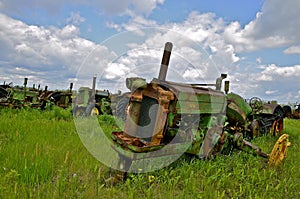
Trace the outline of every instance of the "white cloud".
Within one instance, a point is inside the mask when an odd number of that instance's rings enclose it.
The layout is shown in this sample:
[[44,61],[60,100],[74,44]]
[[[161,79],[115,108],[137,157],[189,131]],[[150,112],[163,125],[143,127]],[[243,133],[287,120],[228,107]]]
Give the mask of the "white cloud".
[[300,5],[298,1],[290,0],[283,1],[279,0],[267,0],[264,5],[261,12],[257,13],[256,18],[248,24],[243,28],[242,28],[238,22],[232,22],[224,31],[227,41],[232,42],[235,46],[237,51],[251,51],[263,48],[272,48],[285,46],[300,42],[300,34],[299,30],[300,24],[299,16],[298,12],[300,8]]
[[300,54],[300,46],[292,46],[290,47],[285,50],[284,51],[285,54]]
[[105,74],[105,78],[110,79],[114,79],[118,78],[118,79],[125,76],[130,70],[130,68],[129,68],[123,64],[119,63],[109,63],[105,71],[106,72]]
[[300,77],[300,65],[291,66],[281,67],[277,66],[273,64],[272,64],[268,66],[267,66],[263,72],[262,70],[262,74],[272,76],[277,75],[282,77],[295,78]]
[[[250,71],[243,71],[243,73],[239,73],[236,71],[230,74],[234,76],[231,80],[232,84],[232,90],[240,94],[246,98],[250,98],[256,96],[263,98],[263,100],[277,100],[282,103],[294,102],[295,98],[299,100],[299,96],[298,92],[300,83],[300,65],[286,66],[278,66],[274,64],[255,66],[254,62],[251,67],[256,70]],[[237,82],[237,79],[242,80]]]
[[262,58],[260,57],[259,56],[256,60],[258,64],[261,64],[262,62]]
[[278,90],[267,90],[265,93],[265,94],[270,95],[278,92]]
[[141,29],[143,29],[149,27],[154,27],[159,25],[155,22],[157,21],[149,20],[145,19],[143,16],[137,15],[133,15],[131,19],[127,23],[117,24],[110,22],[108,22],[106,23],[107,27],[115,29],[118,31],[129,31],[134,33],[138,35],[142,35],[145,34]]
[[[93,51],[98,54],[98,60],[96,60],[92,63],[87,63],[100,70],[104,68],[107,62],[106,58],[114,56],[108,49],[80,37],[79,29],[73,25],[67,25],[61,29],[54,27],[47,28],[38,26],[28,25],[20,21],[7,17],[6,15],[0,14],[0,34],[1,54],[0,56],[2,63],[0,63],[1,67],[23,68],[25,70],[17,70],[18,74],[24,76],[36,74],[41,79],[45,78],[54,84],[63,81],[68,78],[76,75],[78,69],[89,54]],[[93,71],[84,70],[88,75],[92,76]],[[14,73],[7,71],[7,74],[11,74],[12,79],[14,79]]]
[[72,12],[70,17],[66,19],[67,24],[71,24],[78,25],[85,21],[85,17],[84,19],[82,16],[81,17],[79,13],[74,13]]
[[[149,46],[160,48],[166,42],[170,41],[174,43],[178,53],[185,59],[191,62],[195,66],[201,67],[201,70],[208,71],[206,67],[217,67],[221,72],[227,71],[230,66],[240,60],[239,56],[235,52],[234,46],[226,42],[225,41],[222,33],[226,25],[221,18],[216,18],[215,14],[209,13],[201,14],[197,12],[192,12],[183,22],[160,24],[158,24],[154,21],[148,20],[143,17],[137,16],[133,16],[133,18],[127,22],[120,25],[114,24],[109,24],[109,26],[119,31],[130,31],[138,35],[142,35],[149,30],[146,28],[157,27],[156,32],[154,32],[146,39],[145,44]],[[198,57],[187,49],[181,49],[181,47],[192,47],[189,49],[195,49],[202,53]],[[216,74],[216,70],[215,70],[209,74]],[[194,47],[197,46],[197,49]]]
[[133,4],[135,8],[134,10],[138,12],[136,13],[141,13],[150,14],[152,11],[153,10],[158,6],[156,5],[163,4],[164,2],[164,0],[132,0],[132,4]]

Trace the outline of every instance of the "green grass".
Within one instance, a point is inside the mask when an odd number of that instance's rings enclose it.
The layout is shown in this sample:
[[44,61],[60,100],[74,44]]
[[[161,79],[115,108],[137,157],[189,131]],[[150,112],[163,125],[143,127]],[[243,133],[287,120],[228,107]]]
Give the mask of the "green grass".
[[[285,133],[289,134],[292,145],[289,149],[287,158],[279,168],[269,168],[265,159],[236,150],[232,156],[220,156],[213,160],[206,161],[184,156],[166,168],[154,172],[143,174],[130,174],[126,182],[111,186],[105,186],[104,181],[109,172],[108,168],[96,160],[85,148],[76,132],[75,126],[69,110],[56,109],[51,111],[42,112],[37,110],[18,110],[2,109],[0,115],[0,198],[139,198],[300,198],[300,158],[299,154],[300,132],[300,120],[285,120]],[[277,139],[268,135],[253,139],[253,143],[259,146],[266,152],[270,152]],[[114,125],[113,118],[109,116],[100,116],[99,120],[105,132],[110,132]]]

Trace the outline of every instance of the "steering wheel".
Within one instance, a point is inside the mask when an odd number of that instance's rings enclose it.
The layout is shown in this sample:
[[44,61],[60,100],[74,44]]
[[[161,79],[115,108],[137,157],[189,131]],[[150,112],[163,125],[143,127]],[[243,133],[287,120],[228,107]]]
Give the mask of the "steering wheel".
[[250,107],[254,110],[258,110],[257,111],[263,108],[262,107],[263,104],[261,99],[257,97],[252,97],[249,102]]

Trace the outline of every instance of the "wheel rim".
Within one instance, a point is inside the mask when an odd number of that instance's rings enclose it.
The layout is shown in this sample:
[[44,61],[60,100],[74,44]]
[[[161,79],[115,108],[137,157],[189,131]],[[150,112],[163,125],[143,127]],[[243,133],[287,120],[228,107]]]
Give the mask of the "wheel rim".
[[292,145],[291,144],[288,139],[288,135],[286,134],[282,134],[275,144],[271,153],[269,156],[269,159],[268,164],[271,166],[279,166],[284,159],[286,158],[288,147]]
[[94,107],[95,108],[92,108],[90,116],[91,114],[92,116],[95,115],[99,115],[99,111],[98,108]]
[[252,137],[258,137],[260,133],[260,126],[258,121],[257,120],[253,120],[251,124],[251,129]]
[[278,119],[274,121],[270,130],[270,134],[275,136],[280,135],[282,134],[283,130],[283,121],[281,117],[280,119]]

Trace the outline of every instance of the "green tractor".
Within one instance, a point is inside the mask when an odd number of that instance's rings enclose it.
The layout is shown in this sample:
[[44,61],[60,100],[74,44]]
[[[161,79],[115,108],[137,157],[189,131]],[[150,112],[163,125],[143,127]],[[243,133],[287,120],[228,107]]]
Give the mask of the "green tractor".
[[42,108],[46,105],[45,101],[40,99],[40,93],[38,89],[35,89],[35,87],[31,88],[27,88],[27,86],[28,78],[24,78],[24,82],[23,87],[15,86],[16,87],[7,86],[3,86],[1,87],[1,91],[2,95],[0,105],[2,106],[14,108],[22,108],[26,107],[35,108]]
[[96,87],[96,77],[93,77],[93,80],[92,89],[88,87],[81,87],[79,88],[77,94],[76,92],[75,99],[73,105],[73,115],[78,116],[101,115],[99,114],[111,114],[112,112],[110,104],[110,94],[108,90],[96,90],[95,85]]
[[52,106],[54,105],[65,109],[71,107],[72,105],[73,92],[72,91],[73,87],[73,83],[70,83],[69,89],[67,90],[63,90],[49,91],[48,92],[46,88],[45,91],[41,93],[40,98],[40,99],[44,99],[45,101],[49,102],[50,106]]
[[161,159],[186,153],[205,159],[214,157],[220,154],[231,154],[234,148],[246,151],[265,158],[269,158],[269,164],[279,165],[286,154],[287,148],[290,144],[288,140],[288,135],[284,134],[276,144],[275,148],[271,155],[264,152],[258,147],[249,142],[246,138],[257,136],[261,134],[270,132],[274,135],[281,134],[283,129],[282,110],[280,106],[272,105],[261,106],[259,99],[253,98],[249,104],[239,95],[232,93],[228,93],[229,89],[229,81],[225,81],[225,91],[221,91],[222,83],[226,76],[224,73],[217,79],[215,84],[188,84],[166,81],[166,76],[172,47],[172,43],[167,42],[165,47],[158,79],[154,78],[149,84],[143,78],[130,78],[126,80],[126,85],[132,91],[126,107],[126,117],[123,131],[115,131],[111,134],[113,142],[112,148],[119,156],[118,170],[122,171],[124,179],[127,172],[139,172],[141,167],[141,162],[145,166],[151,166],[153,162],[163,160]]
[[282,134],[283,130],[283,124],[284,112],[282,108],[279,104],[275,103],[264,103],[260,98],[256,97],[251,98],[248,103],[240,96],[234,93],[230,93],[226,95],[227,99],[227,109],[226,113],[227,117],[227,121],[233,126],[230,128],[240,128],[244,133],[246,138],[251,138],[259,136],[265,134],[270,134],[275,136]]

